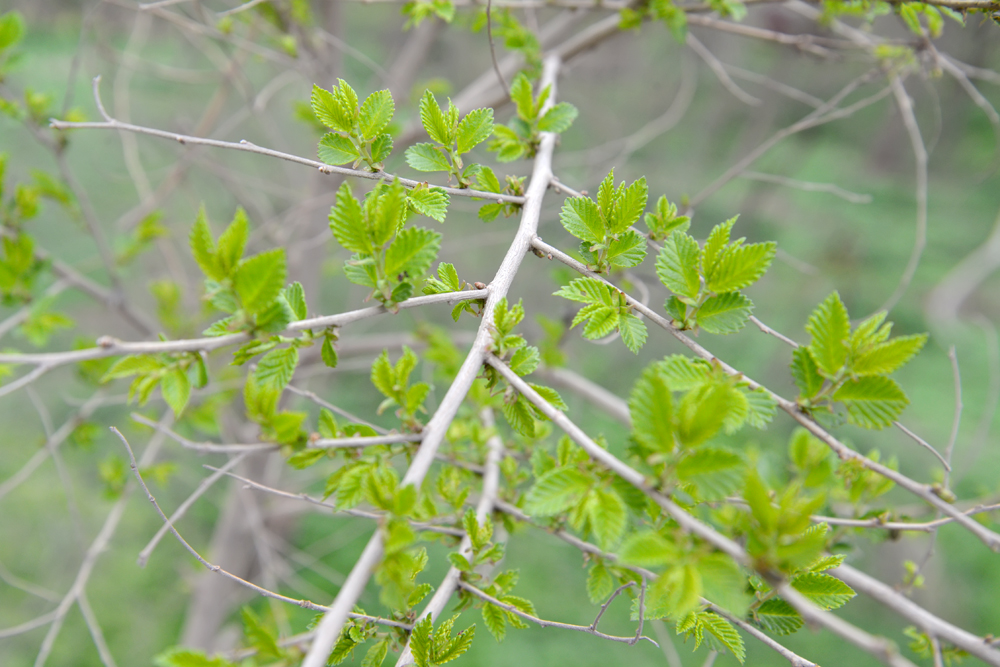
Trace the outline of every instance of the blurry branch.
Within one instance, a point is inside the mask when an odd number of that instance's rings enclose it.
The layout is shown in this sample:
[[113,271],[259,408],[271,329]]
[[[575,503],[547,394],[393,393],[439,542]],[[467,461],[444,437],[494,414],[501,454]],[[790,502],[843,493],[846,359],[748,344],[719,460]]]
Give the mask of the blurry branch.
[[[160,507],[141,476],[134,454],[127,440],[115,427],[111,427],[111,431],[118,437],[125,446],[128,453],[131,470],[151,503],[172,534],[193,557],[210,571],[215,572],[251,590],[264,597],[286,602],[313,611],[326,611],[330,608],[302,599],[294,599],[268,590],[230,573],[222,568],[207,561],[185,540],[171,523]],[[360,614],[351,613],[350,617],[369,621],[384,625],[410,630],[412,626],[407,624],[387,619]]]
[[1000,266],[1000,213],[998,213],[992,231],[985,241],[973,250],[947,273],[930,292],[925,301],[928,320],[944,327],[952,327],[958,323],[960,309],[967,300]]
[[[780,408],[827,445],[843,460],[852,460],[867,469],[888,479],[954,519],[977,537],[992,550],[1000,552],[1000,535],[990,530],[966,516],[940,497],[932,486],[920,483],[898,472],[855,451],[836,438],[801,410],[797,404],[776,394],[727,364],[672,325],[670,321],[626,293],[625,299],[637,311],[642,313],[651,321],[671,334],[698,357],[717,364],[726,374],[746,381],[751,389],[762,388],[772,396]],[[557,259],[580,273],[609,284],[604,277],[592,272],[583,264],[536,237],[531,244],[545,256]]]
[[686,43],[710,68],[724,88],[740,101],[751,106],[758,106],[762,104],[761,100],[744,91],[732,80],[721,62],[693,33],[689,32],[687,36]]
[[855,49],[862,48],[848,40],[825,37],[811,34],[789,34],[748,25],[726,21],[717,18],[695,14],[691,14],[686,18],[689,24],[702,26],[716,30],[791,46],[824,58],[829,58],[833,55],[829,49]]
[[233,457],[220,469],[201,481],[194,491],[181,503],[171,516],[168,523],[163,524],[146,546],[141,550],[136,563],[141,567],[145,567],[149,558],[162,538],[168,531],[168,525],[176,524],[186,513],[189,508],[210,488],[230,470],[241,462],[248,453],[244,452]]
[[[536,154],[518,229],[505,257],[488,289],[488,297],[476,335],[476,339],[437,409],[423,430],[423,440],[401,482],[401,486],[412,484],[419,487],[435,459],[437,450],[480,370],[493,334],[494,311],[501,300],[505,299],[515,276],[537,231],[543,198],[552,178],[551,164],[556,138],[554,134],[542,133],[539,147]],[[317,633],[301,667],[323,667],[342,630],[349,611],[360,596],[383,553],[382,534],[376,531],[360,555],[331,607],[317,627]],[[559,58],[550,56],[544,62],[541,87],[552,86],[552,92],[539,113],[544,113],[555,103],[557,75],[561,64]]]
[[892,294],[878,310],[890,311],[908,289],[919,265],[926,243],[928,216],[928,175],[927,170],[928,156],[913,109],[912,100],[898,75],[891,78],[892,91],[896,101],[915,156],[916,168],[916,224],[914,245],[909,259],[897,287]]
[[850,116],[859,110],[877,102],[892,92],[892,86],[887,86],[879,92],[846,107],[838,108],[839,103],[858,88],[877,78],[882,72],[877,67],[851,81],[827,101],[823,106],[816,109],[801,120],[777,132],[749,153],[691,199],[687,209],[693,209],[747,169],[754,162],[782,140],[801,131]]
[[[551,405],[526,382],[495,356],[489,355],[485,361],[498,371],[511,385],[561,429],[595,461],[602,464],[652,500],[684,530],[703,540],[745,567],[754,568],[753,560],[741,545],[690,514],[666,496],[649,486],[643,474],[627,465],[595,442],[563,413]],[[912,667],[912,663],[898,655],[891,641],[870,634],[832,614],[817,607],[786,582],[779,580],[770,582],[783,598],[808,621],[830,630],[893,667]],[[1000,665],[1000,652],[990,651],[996,658],[995,665]]]
[[834,184],[803,181],[778,175],[748,171],[741,174],[741,178],[784,186],[810,192],[823,192],[832,194],[851,203],[858,204],[864,204],[871,203],[873,197],[869,194],[856,193],[844,189]]
[[[222,336],[168,341],[125,342],[106,335],[97,340],[97,347],[71,351],[47,353],[0,353],[0,363],[37,365],[46,370],[59,365],[118,355],[172,353],[198,351],[210,351],[252,340],[250,333],[235,333]],[[391,312],[379,305],[333,315],[318,317],[292,322],[284,331],[291,332],[332,327],[339,327]],[[488,289],[436,294],[411,298],[395,305],[401,309],[412,308],[438,303],[447,303],[485,298],[492,292]],[[11,385],[5,385],[0,390],[1,395]]]
[[[99,96],[100,75],[93,79],[94,97],[104,122],[69,122],[52,119],[49,125],[56,129],[94,129],[121,130],[170,139],[181,144],[201,145],[260,154],[315,168],[325,174],[338,174],[379,181],[392,182],[398,181],[406,187],[413,188],[425,182],[394,176],[385,172],[371,172],[330,165],[306,158],[258,146],[245,140],[238,143],[186,135],[125,123],[112,118],[105,110]],[[435,187],[451,195],[487,199],[492,201],[524,204],[524,197],[513,196],[468,189],[455,188],[435,185]]]
[[[605,634],[595,629],[594,624],[587,626],[576,625],[541,619],[525,612],[511,605],[505,603],[464,581],[460,579],[458,586],[463,590],[497,607],[528,621],[532,622],[544,628],[551,627],[581,632],[589,634],[599,638],[621,643],[633,645],[637,642],[635,636],[625,637]],[[659,644],[649,637],[643,635],[639,639],[644,639],[659,647]]]

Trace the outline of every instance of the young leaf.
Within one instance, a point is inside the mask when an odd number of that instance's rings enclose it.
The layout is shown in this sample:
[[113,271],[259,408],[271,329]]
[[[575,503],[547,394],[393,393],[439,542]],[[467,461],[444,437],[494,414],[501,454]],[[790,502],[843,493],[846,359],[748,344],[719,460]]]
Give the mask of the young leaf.
[[795,577],[791,582],[791,586],[808,598],[815,604],[825,610],[840,608],[856,595],[853,589],[842,581],[830,575],[818,572],[809,572]]
[[[735,247],[730,246],[725,249],[714,263],[711,271],[706,271],[706,283],[709,290],[718,293],[730,292],[741,289],[756,282],[767,270],[776,252],[776,243],[768,242]],[[706,255],[708,246],[706,241]]]
[[349,185],[345,180],[337,191],[335,203],[329,214],[330,227],[334,237],[342,247],[351,252],[367,254],[372,252],[371,242],[365,233],[364,219],[360,203],[354,198]]
[[322,137],[318,145],[317,152],[319,159],[327,164],[337,166],[353,162],[360,159],[361,156],[355,144],[347,137],[331,132]]
[[717,334],[729,334],[737,332],[744,327],[750,316],[753,305],[749,298],[739,292],[734,291],[721,294],[708,298],[697,311],[697,323],[700,328],[710,333]]
[[457,153],[465,153],[471,150],[477,145],[491,136],[494,130],[493,117],[493,110],[489,108],[472,110],[459,124],[457,130]]
[[284,284],[286,277],[286,261],[284,248],[278,248],[254,256],[242,262],[236,270],[233,280],[234,287],[244,309],[251,314],[261,313],[276,299]]
[[848,419],[851,423],[870,429],[881,429],[892,424],[899,416],[910,401],[893,379],[882,376],[871,376],[845,382],[833,395],[833,400],[843,402],[848,412]]
[[312,109],[319,121],[333,130],[344,132],[350,132],[353,127],[353,111],[344,109],[337,97],[332,93],[314,84],[311,99]]
[[531,516],[550,516],[564,511],[577,503],[584,492],[589,488],[592,480],[574,467],[564,466],[549,471],[538,478],[535,484],[526,496],[525,511]]
[[410,191],[407,196],[407,201],[411,207],[419,213],[442,223],[445,221],[449,200],[448,194],[439,188],[419,188]]
[[609,244],[606,257],[607,261],[615,268],[629,268],[640,265],[645,258],[647,245],[645,237],[632,230],[627,230]]
[[637,354],[647,339],[647,329],[645,324],[636,316],[630,313],[627,313],[619,316],[619,332],[623,342],[626,346],[633,354]]
[[846,344],[850,331],[850,327],[847,311],[837,292],[833,292],[812,313],[805,329],[813,336],[808,349],[819,371],[824,377],[832,378],[845,363],[848,349]]
[[548,109],[539,121],[538,126],[539,131],[546,132],[562,133],[570,127],[578,115],[578,109],[574,106],[566,102],[562,102]]
[[163,375],[160,384],[162,393],[164,399],[174,412],[175,417],[180,415],[183,411],[188,402],[191,391],[191,385],[186,373],[179,368],[175,367]]
[[650,530],[645,530],[628,537],[620,548],[618,553],[620,562],[641,567],[653,567],[675,561],[680,554],[679,550],[676,545],[668,541],[657,532]]
[[675,232],[667,238],[657,257],[656,264],[657,275],[663,284],[675,294],[692,299],[696,298],[701,286],[698,271],[698,265],[700,250],[696,241],[685,233]]
[[298,364],[298,350],[291,346],[271,350],[260,359],[254,373],[257,382],[264,386],[281,391],[290,381]]
[[766,630],[778,635],[787,635],[795,632],[804,625],[804,621],[797,611],[781,598],[772,598],[762,603],[754,615],[759,625]]
[[228,276],[237,265],[242,257],[247,241],[249,233],[249,227],[245,211],[238,207],[232,222],[218,239],[216,257],[218,266],[223,276]]
[[361,106],[359,114],[359,125],[362,135],[366,138],[372,138],[383,132],[393,117],[394,109],[394,103],[390,90],[380,90],[369,95]]
[[506,630],[507,612],[503,609],[491,603],[486,603],[482,608],[481,612],[484,623],[491,634],[498,643],[502,642],[506,635]]
[[670,453],[675,448],[672,421],[672,392],[658,366],[654,365],[647,368],[634,386],[629,399],[629,407],[633,425],[633,438],[644,447],[654,452]]
[[227,275],[221,271],[217,263],[215,244],[208,224],[204,206],[201,206],[189,236],[190,248],[195,259],[205,276],[214,280],[223,280]]
[[908,362],[923,346],[928,338],[927,334],[914,335],[898,337],[875,345],[858,355],[851,363],[851,371],[853,375],[861,376],[890,374]]
[[418,143],[408,148],[405,153],[406,160],[410,167],[419,171],[427,172],[438,171],[451,171],[451,165],[446,154],[442,148],[429,143]]
[[594,201],[586,197],[573,197],[565,200],[560,213],[560,222],[569,233],[587,243],[599,244],[603,241],[605,233],[604,223],[597,206]]
[[422,98],[419,107],[419,114],[423,125],[429,136],[438,143],[444,145],[449,145],[453,142],[451,125],[446,120],[431,90],[426,90]]
[[816,395],[822,387],[824,379],[820,374],[809,348],[799,347],[793,351],[792,356],[791,373],[802,397],[808,398]]
[[405,274],[415,280],[425,273],[436,257],[440,246],[441,234],[424,228],[409,227],[400,231],[386,253],[385,262],[385,271],[387,276],[395,277]]
[[515,77],[511,85],[510,94],[511,100],[515,103],[518,116],[525,121],[529,121],[534,120],[537,114],[534,103],[531,84],[527,77],[523,72],[519,72]]
[[283,290],[284,297],[291,309],[296,319],[306,319],[308,315],[308,309],[304,293],[304,289],[300,283],[296,281]]
[[745,662],[746,652],[743,641],[738,631],[729,621],[714,613],[710,612],[699,614],[699,620],[703,627],[707,630],[726,647],[741,664]]
[[591,528],[601,549],[610,550],[618,543],[624,533],[627,526],[628,515],[626,506],[620,495],[612,489],[598,488],[588,495],[586,503],[587,514]]

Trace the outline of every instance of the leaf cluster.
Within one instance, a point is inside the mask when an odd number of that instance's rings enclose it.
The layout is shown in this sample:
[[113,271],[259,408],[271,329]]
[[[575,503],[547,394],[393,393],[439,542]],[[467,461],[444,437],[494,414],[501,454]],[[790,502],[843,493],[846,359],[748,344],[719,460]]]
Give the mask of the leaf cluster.
[[836,404],[843,406],[849,423],[870,429],[881,429],[893,423],[910,401],[896,382],[888,376],[906,364],[926,344],[927,334],[902,336],[890,339],[892,323],[887,323],[885,311],[877,312],[852,328],[846,308],[837,292],[833,292],[812,312],[805,329],[812,336],[809,345],[797,348],[793,353],[791,372],[799,391],[798,404],[806,411],[817,416],[832,414]]
[[449,182],[453,177],[461,188],[469,188],[481,167],[473,162],[466,166],[461,157],[491,136],[494,132],[493,109],[475,109],[459,120],[459,111],[449,99],[447,111],[442,110],[432,92],[428,89],[422,97],[419,107],[419,115],[424,128],[434,143],[418,143],[408,148],[405,153],[407,163],[414,169],[424,172],[445,171],[449,176]]
[[702,330],[717,334],[734,334],[744,327],[752,312],[753,304],[741,291],[761,278],[769,266],[776,252],[776,244],[772,242],[744,244],[744,237],[730,241],[730,233],[736,221],[735,217],[714,227],[703,246],[680,228],[669,235],[657,256],[656,271],[661,282],[675,294],[666,301],[665,308],[679,329]]
[[516,107],[516,114],[507,125],[497,125],[494,130],[494,137],[488,145],[489,150],[497,153],[497,159],[501,162],[509,162],[524,157],[534,157],[541,139],[540,132],[562,133],[570,127],[578,114],[576,107],[566,102],[561,102],[550,107],[543,113],[542,111],[551,93],[551,85],[544,88],[537,97],[533,94],[531,82],[523,72],[519,72],[511,84],[510,96]]
[[372,289],[371,296],[391,310],[395,310],[395,304],[410,298],[436,257],[440,246],[441,234],[425,228],[404,226],[414,210],[443,222],[448,202],[447,194],[436,188],[418,188],[407,193],[399,181],[390,184],[380,183],[359,203],[346,182],[340,187],[329,216],[331,232],[340,245],[353,254],[344,267],[349,281]]
[[338,79],[338,84],[328,91],[314,84],[311,99],[312,108],[317,120],[332,130],[320,139],[317,156],[326,164],[339,165],[350,163],[356,169],[363,164],[371,171],[382,171],[384,162],[392,152],[392,136],[387,133],[395,108],[391,93],[387,90],[376,91],[359,104],[357,93],[343,79]]
[[[423,294],[428,295],[463,291],[468,285],[459,279],[457,271],[453,264],[443,262],[438,265],[436,278],[428,278],[423,287]],[[452,319],[457,322],[462,312],[468,312],[477,317],[481,316],[485,305],[485,299],[459,301],[452,309]]]

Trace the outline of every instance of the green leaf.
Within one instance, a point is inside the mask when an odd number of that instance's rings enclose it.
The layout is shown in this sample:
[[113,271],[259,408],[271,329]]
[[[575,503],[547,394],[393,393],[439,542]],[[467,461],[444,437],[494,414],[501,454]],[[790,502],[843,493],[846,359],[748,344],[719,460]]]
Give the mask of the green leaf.
[[741,289],[756,282],[767,270],[776,252],[776,243],[768,242],[735,247],[729,246],[721,254],[710,272],[706,272],[706,283],[709,290],[718,293],[730,292]]
[[574,106],[566,102],[563,102],[555,105],[546,111],[538,123],[538,130],[542,132],[547,132],[562,133],[570,127],[578,115],[578,109]]
[[217,247],[216,258],[217,264],[223,277],[229,276],[242,257],[247,241],[249,233],[249,226],[245,211],[241,208],[238,208],[231,223],[219,238]]
[[771,598],[763,603],[755,612],[755,616],[759,625],[766,630],[778,635],[787,635],[795,632],[804,625],[804,621],[797,611],[781,598]]
[[307,318],[308,314],[308,309],[303,288],[297,280],[283,290],[285,300],[289,305],[296,319],[302,320]]
[[413,628],[410,638],[410,647],[417,667],[431,667],[431,653],[433,645],[431,640],[432,626],[432,620],[429,615],[416,623]]
[[412,190],[408,193],[407,200],[411,207],[419,213],[442,223],[445,221],[449,202],[449,198],[448,194],[439,188],[420,188]]
[[853,589],[842,581],[830,575],[818,572],[809,572],[795,577],[791,582],[791,586],[808,598],[815,604],[825,610],[840,608],[856,595]]
[[387,350],[383,350],[382,354],[373,362],[370,378],[372,383],[381,393],[387,397],[392,397],[395,393],[394,389],[395,381],[395,375],[391,363],[389,362]]
[[233,277],[233,285],[244,309],[251,314],[261,313],[276,299],[286,280],[286,261],[284,248],[278,248],[254,256],[242,262],[238,267]]
[[369,139],[375,137],[384,131],[393,117],[394,111],[394,103],[390,90],[380,90],[369,95],[361,106],[359,114],[359,126],[362,136]]
[[692,299],[697,297],[701,287],[698,266],[700,251],[697,241],[685,233],[676,231],[667,238],[657,257],[656,264],[657,275],[662,283],[675,294]]
[[628,349],[636,355],[647,340],[647,329],[645,324],[636,315],[629,313],[620,316],[618,324],[620,333],[622,340]]
[[491,136],[494,128],[493,117],[493,110],[489,108],[472,110],[459,124],[457,130],[457,153],[466,153]]
[[928,338],[927,334],[914,335],[898,337],[888,341],[882,342],[867,349],[852,360],[851,365],[851,373],[858,376],[879,375],[887,375],[897,370],[908,362],[923,346]]
[[353,109],[345,109],[340,99],[331,92],[321,88],[314,84],[311,97],[311,105],[314,113],[319,121],[331,129],[344,132],[350,132],[353,127]]
[[745,661],[746,653],[743,641],[738,631],[729,621],[714,613],[708,612],[699,615],[701,624],[725,646],[742,665]]
[[389,638],[385,637],[370,647],[366,653],[361,663],[361,667],[381,667],[387,654],[389,646]]
[[491,634],[498,643],[502,642],[506,635],[506,624],[508,613],[503,609],[491,603],[485,603],[481,611],[484,623]]
[[348,182],[343,182],[337,192],[335,203],[329,214],[330,227],[333,235],[340,245],[350,252],[368,254],[372,252],[371,242],[365,233],[364,219],[360,203],[354,197]]
[[881,429],[892,424],[910,402],[902,390],[893,379],[882,376],[871,376],[845,382],[833,395],[833,400],[843,402],[848,412],[848,420],[852,423],[868,429]]
[[523,346],[515,350],[508,364],[511,369],[520,376],[528,375],[536,369],[540,361],[540,357],[538,348],[531,346]]
[[710,275],[715,271],[716,266],[723,254],[729,244],[731,230],[737,220],[737,216],[717,225],[713,228],[705,242],[702,263],[703,271],[706,276]]
[[216,256],[215,244],[208,224],[204,206],[201,206],[189,236],[189,243],[194,258],[206,277],[215,280],[223,280],[227,275],[220,270]]
[[439,264],[437,272],[438,279],[448,291],[459,291],[462,287],[456,270],[454,264],[443,262]]
[[746,400],[736,388],[725,382],[719,382],[701,386],[690,391],[681,399],[677,409],[677,435],[680,443],[687,447],[695,447],[715,435],[730,417],[733,412],[745,407]]
[[686,391],[702,385],[707,381],[712,372],[712,366],[707,362],[700,359],[692,359],[683,355],[670,355],[657,364],[673,391]]
[[748,414],[747,412],[746,423],[755,428],[763,430],[772,419],[776,411],[777,406],[777,402],[769,392],[762,387],[752,390],[742,390],[747,400]]
[[721,500],[739,488],[744,476],[745,461],[739,454],[723,449],[705,447],[694,451],[680,461],[675,470],[679,480],[693,485],[700,500],[711,501]]
[[327,164],[338,166],[353,162],[357,160],[361,157],[356,146],[350,137],[346,137],[335,133],[327,133],[320,141],[318,145],[317,153],[320,160]]
[[588,597],[593,604],[601,604],[610,594],[614,588],[615,580],[602,561],[597,561],[589,570],[587,582],[587,591]]
[[418,143],[408,148],[405,153],[406,160],[410,167],[419,171],[427,172],[440,171],[451,172],[451,165],[446,153],[441,147],[428,143]]
[[386,275],[393,277],[404,274],[415,280],[426,272],[435,259],[440,247],[441,233],[422,228],[410,227],[400,231],[386,253],[385,264]]
[[419,107],[419,113],[422,123],[430,138],[442,145],[451,145],[453,141],[452,134],[453,129],[450,124],[446,122],[444,115],[432,92],[427,89],[422,98]]
[[[561,411],[565,411],[569,408],[556,390],[550,387],[529,382],[529,386],[533,388],[543,399],[553,407]],[[537,348],[531,347],[533,349],[537,352]],[[541,417],[541,412],[538,416]]]
[[0,16],[0,52],[10,48],[19,42],[25,32],[25,22],[23,16],[17,11],[8,11]]
[[163,375],[160,384],[162,394],[164,399],[174,412],[175,417],[180,415],[183,411],[189,400],[191,391],[191,385],[186,373],[179,368],[175,367]]
[[808,398],[815,396],[822,387],[824,379],[821,375],[809,349],[804,347],[799,347],[794,350],[792,354],[791,374],[803,398]]
[[599,244],[603,242],[605,233],[604,223],[597,205],[594,201],[586,197],[572,197],[565,200],[560,213],[560,222],[569,233],[587,243]]
[[744,327],[750,316],[753,305],[749,298],[739,292],[734,291],[721,294],[711,297],[704,302],[697,312],[697,323],[700,328],[710,333],[717,334],[727,334],[736,333]]
[[391,135],[387,134],[381,134],[372,141],[370,150],[374,164],[375,170],[379,170],[382,168],[376,163],[380,163],[387,159],[391,153],[393,146],[393,141]]
[[675,560],[680,556],[680,552],[676,545],[666,539],[657,532],[650,530],[644,530],[628,537],[618,551],[619,560],[623,563],[641,567],[655,567]]
[[645,177],[642,177],[627,187],[620,187],[615,203],[613,215],[609,216],[609,231],[613,234],[619,234],[624,232],[637,222],[645,209],[648,197],[648,188]]
[[850,326],[847,311],[839,295],[835,290],[812,313],[806,326],[806,331],[812,335],[809,350],[820,374],[829,378],[834,377],[844,364],[847,356],[847,341],[850,331]]
[[284,389],[290,381],[298,364],[299,356],[297,348],[289,347],[273,349],[261,358],[254,372],[257,382],[264,386],[280,391]]
[[143,374],[155,372],[159,370],[163,367],[163,363],[156,357],[149,355],[135,355],[122,358],[115,362],[105,373],[101,379],[101,384],[112,379],[126,377],[137,374]]
[[658,367],[654,365],[646,368],[642,375],[633,388],[629,400],[629,408],[633,426],[633,438],[645,448],[655,452],[669,453],[675,448],[672,420],[672,395],[670,387]]
[[549,471],[538,478],[535,484],[527,494],[525,502],[525,512],[533,516],[549,516],[561,513],[576,504],[591,485],[591,479],[580,471],[574,466],[563,466]]
[[446,648],[435,652],[434,661],[438,665],[446,663],[459,657],[468,651],[471,646],[475,633],[475,624],[458,633],[453,640],[449,642]]
[[751,468],[747,475],[743,496],[749,505],[754,518],[764,531],[769,532],[776,526],[778,519],[778,510],[772,506],[769,492],[767,487],[756,470]]
[[587,496],[586,509],[591,529],[596,538],[598,545],[605,550],[611,550],[618,542],[624,533],[627,526],[628,516],[627,509],[624,501],[618,493],[609,488],[597,488]]
[[515,77],[511,85],[510,94],[511,100],[515,103],[518,116],[523,120],[529,122],[535,119],[537,113],[537,109],[535,109],[531,83],[522,70]]
[[153,658],[153,663],[158,667],[235,667],[235,664],[220,657],[207,657],[203,652],[179,647],[175,647]]
[[647,245],[645,237],[632,230],[627,230],[609,244],[606,256],[607,261],[615,268],[627,268],[638,266],[645,259]]

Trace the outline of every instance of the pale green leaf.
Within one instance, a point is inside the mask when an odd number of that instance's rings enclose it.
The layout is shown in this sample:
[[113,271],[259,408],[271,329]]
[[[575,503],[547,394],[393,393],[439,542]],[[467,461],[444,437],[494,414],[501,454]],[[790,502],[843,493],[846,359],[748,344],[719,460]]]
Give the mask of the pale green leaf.
[[816,395],[822,387],[824,379],[820,374],[809,348],[799,347],[794,350],[792,354],[791,373],[802,397],[808,398]]
[[923,347],[927,339],[927,334],[914,335],[898,337],[875,345],[861,352],[851,363],[851,373],[858,376],[877,375],[884,375],[892,373],[904,365]]
[[369,95],[361,106],[359,114],[359,127],[363,137],[370,139],[382,133],[388,125],[394,114],[394,103],[390,90],[380,90]]
[[745,460],[737,453],[722,449],[708,447],[695,450],[681,460],[676,467],[676,473],[679,480],[694,486],[698,499],[708,501],[722,500],[739,488],[744,476]]
[[216,262],[223,276],[228,276],[238,264],[244,252],[249,233],[249,226],[245,211],[240,207],[236,211],[233,221],[218,239],[216,258]]
[[631,313],[619,315],[619,332],[624,343],[629,350],[637,355],[647,339],[647,328],[643,321]]
[[704,384],[711,374],[713,368],[706,360],[694,359],[681,355],[670,355],[657,364],[673,391],[687,391]]
[[511,99],[515,104],[518,116],[523,120],[529,122],[535,119],[537,111],[534,105],[534,101],[531,84],[523,70],[516,75],[511,85],[510,94]]
[[642,177],[629,186],[620,189],[620,194],[614,206],[614,214],[609,221],[609,232],[613,234],[619,234],[624,232],[637,222],[645,209],[648,197],[648,187],[645,177]]
[[457,153],[466,153],[491,136],[494,128],[493,119],[493,110],[489,108],[472,110],[459,124],[457,130]]
[[880,429],[890,425],[898,418],[909,402],[905,394],[893,379],[882,376],[871,376],[845,382],[834,394],[832,398],[845,404],[850,422],[868,429]]
[[741,636],[734,626],[727,620],[716,614],[709,612],[700,614],[700,621],[707,630],[718,639],[720,643],[726,647],[742,665],[746,657],[746,650]]
[[163,375],[160,384],[162,394],[164,399],[174,412],[175,417],[180,415],[183,411],[189,400],[191,391],[191,385],[186,373],[179,368],[175,367]]
[[625,503],[619,494],[610,488],[597,488],[588,495],[586,503],[586,509],[591,529],[600,547],[605,550],[611,550],[618,542],[626,530],[628,519],[628,513]]
[[643,446],[651,451],[669,453],[675,448],[672,421],[672,395],[670,387],[658,367],[654,365],[647,368],[634,386],[629,399],[629,406],[633,427],[633,438]]
[[440,246],[441,234],[431,230],[415,227],[410,227],[400,231],[386,253],[385,264],[386,275],[394,277],[405,274],[410,278],[415,280],[426,272],[436,257]]
[[223,280],[227,275],[220,269],[216,255],[216,247],[208,223],[204,207],[201,206],[189,236],[189,241],[193,256],[206,277],[215,280]]
[[704,302],[697,312],[697,323],[700,328],[710,333],[717,334],[729,334],[737,332],[744,327],[750,316],[753,305],[749,298],[739,292],[734,291],[721,294],[711,297]]
[[153,373],[159,370],[163,367],[163,362],[151,355],[135,355],[122,358],[117,361],[109,368],[101,379],[102,384],[112,379],[126,377],[137,374],[142,374]]
[[768,242],[726,248],[714,263],[711,271],[706,273],[706,283],[709,290],[718,293],[730,292],[742,289],[754,283],[765,273],[776,253],[776,243]]
[[633,230],[627,230],[616,239],[612,240],[607,249],[606,260],[615,268],[627,268],[638,266],[645,259],[647,248],[646,238]]
[[705,242],[702,260],[702,265],[703,271],[706,276],[710,275],[714,270],[716,265],[729,242],[731,230],[737,220],[737,216],[717,225],[713,228]]
[[453,142],[453,129],[446,119],[432,92],[427,90],[420,101],[419,112],[422,123],[430,138],[442,145],[450,146]]
[[839,295],[835,290],[812,313],[805,328],[813,337],[809,346],[809,350],[820,374],[827,378],[835,376],[846,361],[847,353],[847,341],[850,331],[850,326],[847,311]]
[[532,516],[549,516],[561,513],[578,503],[580,499],[592,483],[590,478],[582,473],[574,466],[563,466],[549,471],[538,478],[535,484],[527,494],[525,504],[525,512]]
[[680,555],[680,551],[677,546],[653,530],[644,530],[628,537],[619,549],[618,553],[619,559],[622,563],[643,567],[654,567],[675,561]]
[[501,608],[491,603],[485,603],[481,611],[484,623],[491,634],[498,643],[502,642],[506,635],[506,628],[507,612]]
[[791,586],[808,598],[816,605],[825,610],[840,608],[856,595],[853,589],[842,581],[830,575],[819,572],[809,572],[795,577],[791,582]]
[[320,160],[327,164],[338,166],[353,162],[361,158],[356,146],[350,137],[343,136],[332,132],[323,136],[318,145],[317,153]]
[[538,126],[539,131],[546,132],[562,133],[570,127],[578,115],[578,109],[574,106],[566,102],[562,102],[553,106],[547,110],[543,116],[539,119]]
[[284,285],[286,277],[286,260],[284,248],[278,248],[254,256],[242,262],[238,267],[233,277],[234,287],[244,309],[251,314],[263,312],[276,298]]
[[308,312],[304,289],[300,283],[296,281],[283,290],[284,296],[296,319],[306,319]]
[[419,213],[442,223],[445,221],[449,202],[449,198],[448,194],[439,188],[422,188],[409,191],[407,200],[411,207]]
[[353,126],[353,110],[344,109],[339,99],[331,92],[314,85],[311,97],[311,105],[314,113],[320,122],[332,129],[343,132],[350,132]]
[[686,233],[675,232],[667,238],[657,257],[656,264],[657,275],[662,283],[673,292],[681,296],[693,299],[697,297],[701,287],[698,266],[700,250],[696,241]]
[[779,598],[771,598],[763,603],[755,612],[755,617],[759,625],[766,630],[778,635],[785,635],[793,633],[804,625],[802,617],[786,602]]
[[299,357],[297,348],[290,346],[271,350],[260,359],[254,372],[256,381],[263,386],[282,391],[290,381],[298,364]]
[[520,376],[528,375],[536,369],[540,361],[540,357],[538,349],[533,346],[522,346],[515,351],[508,363],[510,369]]
[[587,591],[588,597],[592,603],[597,604],[602,603],[610,594],[614,588],[615,580],[602,561],[596,561],[589,571],[587,581]]
[[594,201],[586,197],[573,197],[565,200],[560,213],[560,222],[569,233],[587,243],[603,243],[605,233],[604,224],[597,206]]
[[447,172],[451,170],[451,165],[447,156],[443,149],[430,143],[420,143],[409,147],[405,153],[406,160],[411,168],[424,172],[443,171]]

